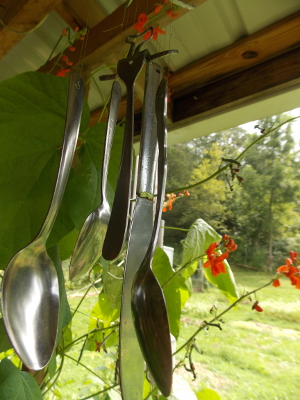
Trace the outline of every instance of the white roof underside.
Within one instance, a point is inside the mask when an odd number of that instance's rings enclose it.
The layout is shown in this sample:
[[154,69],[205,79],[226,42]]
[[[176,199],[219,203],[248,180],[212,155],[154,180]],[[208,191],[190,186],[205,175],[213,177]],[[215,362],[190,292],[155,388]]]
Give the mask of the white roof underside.
[[[154,52],[169,48],[179,50],[179,53],[159,62],[167,64],[175,71],[201,58],[233,43],[295,12],[300,10],[300,0],[208,0],[194,10],[175,21],[166,28],[166,35],[161,35],[158,41],[150,44],[149,48],[150,52]],[[173,130],[170,144],[175,142],[184,141],[245,122],[292,109],[300,106],[300,90],[299,86],[285,91],[248,104],[230,110],[199,121],[190,125],[186,121],[184,128],[181,124]],[[0,81],[4,80],[22,72],[36,70],[46,62],[61,33],[62,29],[66,27],[66,23],[53,11],[37,29],[27,35],[4,57],[0,61]],[[111,86],[111,82],[101,82],[98,89],[93,81],[88,99],[91,111],[100,107],[109,93]],[[122,0],[96,0],[105,12],[109,14],[122,4]],[[109,70],[102,70],[100,74],[109,73]],[[62,49],[60,45],[56,53]],[[99,94],[100,88],[103,98]]]

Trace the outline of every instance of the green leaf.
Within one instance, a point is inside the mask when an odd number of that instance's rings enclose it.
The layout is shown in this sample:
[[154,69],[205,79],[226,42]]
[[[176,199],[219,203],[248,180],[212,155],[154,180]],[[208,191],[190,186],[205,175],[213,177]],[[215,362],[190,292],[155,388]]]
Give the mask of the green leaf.
[[[181,310],[189,297],[189,292],[184,278],[177,275],[169,281],[163,289],[164,294],[166,302],[170,326],[170,330],[173,336],[178,337],[180,328],[180,320]],[[162,249],[158,247],[156,249],[152,263],[152,268],[155,275],[161,286],[165,285],[164,284],[175,272],[171,266],[167,255]]]
[[198,400],[221,400],[221,398],[217,392],[212,389],[206,388],[202,390],[197,392],[196,395]]
[[57,367],[56,360],[56,351],[54,351],[50,360],[47,367],[49,375],[51,379],[54,377],[56,370],[56,365]]
[[90,335],[85,348],[89,350],[95,351],[96,347],[96,342],[101,343],[106,336],[110,335],[108,339],[105,342],[106,348],[117,344],[117,335],[116,328],[113,323],[119,318],[120,312],[120,308],[113,308],[104,293],[100,293],[98,297],[98,301],[93,308],[89,322],[88,329],[89,333],[92,329],[112,327],[112,329],[102,330],[104,331],[98,331]]
[[235,281],[234,276],[228,263],[227,260],[224,260],[225,268],[226,270],[226,274],[222,273],[215,277],[212,274],[210,268],[204,268],[204,272],[207,279],[207,280],[220,289],[223,293],[229,300],[232,303],[236,301],[239,297]]
[[57,342],[59,341],[62,333],[63,328],[67,326],[71,322],[72,316],[67,298],[65,287],[64,277],[60,257],[59,259],[58,244],[57,246],[52,247],[47,250],[49,256],[53,262],[55,266],[57,272],[59,285],[60,300],[59,317],[59,322],[58,329]]
[[42,400],[42,396],[38,385],[34,377],[27,372],[22,372],[16,367],[15,367],[11,361],[7,359],[3,359],[0,363],[0,396],[1,400]]
[[70,258],[73,252],[78,235],[78,231],[77,229],[73,229],[69,234],[64,237],[63,237],[59,243],[59,254],[60,258],[62,261],[66,260]]
[[[1,122],[0,145],[0,224],[1,228],[0,239],[0,268],[4,268],[15,253],[28,244],[37,234],[44,220],[50,204],[54,188],[60,156],[60,149],[63,139],[68,87],[68,79],[63,79],[53,75],[34,72],[28,72],[7,80],[0,83],[0,118]],[[59,213],[54,229],[59,239],[71,230],[74,226],[65,226],[64,212],[69,212],[65,209]],[[81,129],[85,131],[89,120],[89,111],[86,103],[82,117]]]
[[201,219],[197,219],[190,228],[185,239],[181,241],[183,248],[182,262],[181,263],[182,266],[193,260],[201,255],[205,255],[205,251],[207,250],[211,243],[215,242],[220,241],[221,237],[211,226]]
[[2,318],[0,318],[0,353],[4,352],[12,348],[12,346],[8,338]]
[[[215,230],[202,219],[197,219],[190,228],[186,238],[181,242],[183,246],[182,267],[201,255],[205,255],[205,252],[212,243],[220,241],[221,237]],[[227,261],[225,260],[224,265],[225,263],[226,274],[221,273],[216,278],[212,274],[210,268],[205,268],[204,271],[207,279],[222,291],[227,298],[232,302],[236,301],[239,297],[233,274]]]

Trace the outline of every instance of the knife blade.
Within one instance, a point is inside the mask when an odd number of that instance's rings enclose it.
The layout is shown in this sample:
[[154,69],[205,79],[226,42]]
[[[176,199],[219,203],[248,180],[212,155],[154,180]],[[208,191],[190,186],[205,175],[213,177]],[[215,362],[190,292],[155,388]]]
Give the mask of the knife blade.
[[131,291],[132,285],[136,272],[145,256],[151,239],[153,224],[153,197],[155,178],[155,168],[157,157],[157,140],[155,102],[157,89],[162,76],[162,70],[160,66],[154,62],[150,62],[147,66],[145,92],[143,113],[139,167],[137,190],[137,198],[134,211],[126,259],[123,283],[120,326],[120,379],[121,391],[123,400],[142,400],[143,391],[144,369],[144,359],[136,335],[132,318],[131,305]]

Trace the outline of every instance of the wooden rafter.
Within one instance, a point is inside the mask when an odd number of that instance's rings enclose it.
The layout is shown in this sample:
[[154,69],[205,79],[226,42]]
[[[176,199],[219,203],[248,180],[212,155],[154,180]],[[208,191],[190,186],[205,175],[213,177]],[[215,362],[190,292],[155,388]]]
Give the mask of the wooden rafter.
[[[173,121],[177,123],[186,119],[198,119],[202,116],[210,114],[256,97],[262,96],[268,91],[275,91],[296,83],[300,76],[298,54],[300,46],[300,11],[237,42],[191,64],[174,73],[169,82],[172,94],[172,108]],[[100,114],[101,109],[93,111],[92,116],[95,121]],[[137,113],[141,108],[135,108]],[[291,54],[292,49],[297,51]]]
[[299,46],[300,46],[300,12],[296,12],[288,17],[281,20],[235,43],[189,65],[174,73],[169,82],[172,92],[175,96],[179,91],[182,95],[185,89],[191,87],[194,89],[230,76],[231,75],[259,64],[267,60],[275,57]]
[[[79,63],[85,67],[93,70],[106,63],[107,58],[121,59],[128,50],[128,44],[124,44],[125,37],[134,32],[132,28],[136,21],[137,16],[141,13],[147,13],[149,18],[153,16],[154,9],[157,4],[157,0],[150,0],[143,2],[137,0],[133,0],[127,9],[125,3],[109,15],[90,30],[86,45],[83,41],[79,41],[74,45],[80,50],[73,53],[67,50],[66,54],[75,66]],[[38,70],[42,72],[50,72],[54,74],[58,71],[59,67],[55,66],[57,62],[57,57],[56,56]],[[164,27],[171,22],[172,18],[165,16],[159,19],[160,26]],[[197,6],[208,0],[187,0],[186,3],[191,3]],[[182,8],[178,10],[179,17],[188,12],[186,9]],[[84,50],[84,58],[80,54],[82,45],[86,46]]]
[[0,28],[0,41],[1,45],[0,50],[0,59],[6,54],[28,33],[37,27],[57,5],[62,0],[45,0],[41,1],[31,0],[5,0],[1,2],[0,15],[0,19],[1,23]]
[[83,28],[87,26],[88,28],[92,28],[96,25],[106,17],[106,13],[102,9],[94,0],[63,0],[56,6],[55,10],[66,23],[74,30],[77,26]]
[[190,120],[188,121],[199,119],[200,116],[204,117],[244,102],[261,97],[263,95],[273,93],[284,88],[300,83],[300,47],[257,65],[248,69],[199,88],[174,99],[173,102],[173,123]]

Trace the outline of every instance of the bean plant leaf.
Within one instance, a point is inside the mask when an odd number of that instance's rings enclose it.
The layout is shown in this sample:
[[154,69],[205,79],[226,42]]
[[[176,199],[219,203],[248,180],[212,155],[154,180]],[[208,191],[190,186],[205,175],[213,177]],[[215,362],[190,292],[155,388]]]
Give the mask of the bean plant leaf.
[[90,335],[84,349],[94,351],[97,349],[97,343],[102,343],[104,342],[106,347],[109,347],[113,345],[117,344],[117,330],[115,326],[115,321],[119,318],[120,312],[120,308],[113,308],[104,293],[99,293],[98,300],[93,309],[91,313],[91,317],[89,321],[88,330],[90,332],[94,330],[112,327],[111,329],[107,329],[101,330],[95,332]]
[[[152,262],[152,269],[158,281],[163,288],[163,292],[165,297],[170,326],[170,330],[173,336],[178,339],[180,328],[180,322],[181,310],[189,297],[189,292],[184,278],[176,274],[170,281],[167,280],[175,273],[175,272],[171,266],[168,256],[161,248],[157,248]],[[164,286],[167,281],[168,283]]]
[[[201,255],[205,256],[205,252],[212,243],[220,241],[221,237],[211,226],[201,219],[197,219],[191,227],[185,239],[181,242],[183,246],[182,266],[188,265],[190,262],[194,263],[196,258]],[[219,274],[216,278],[212,274],[210,268],[205,268],[204,271],[207,279],[213,284],[218,287],[231,302],[233,302],[239,298],[233,274],[227,261],[225,260],[224,264],[225,264],[226,273]]]
[[62,239],[59,243],[59,254],[60,258],[62,261],[66,260],[70,258],[73,252],[78,235],[78,231],[75,227],[69,234],[62,238]]
[[71,320],[72,316],[66,294],[64,277],[61,262],[59,255],[58,245],[56,245],[48,249],[47,251],[55,266],[57,272],[59,285],[60,300],[59,315],[59,322],[57,340],[57,342],[60,338],[63,328],[67,326]]
[[213,389],[205,388],[202,390],[197,392],[196,395],[198,400],[221,400],[221,398],[219,394],[215,391]]
[[[4,81],[0,83],[0,183],[1,187],[0,196],[0,268],[4,268],[15,253],[29,243],[37,234],[45,218],[51,200],[57,173],[64,131],[67,97],[69,80],[52,75],[35,72],[28,72]],[[61,236],[65,234],[65,220],[60,212],[55,228]],[[82,115],[81,130],[85,130],[89,120],[89,111],[86,103]]]
[[0,360],[0,396],[1,400],[42,400],[42,395],[39,387],[34,377],[27,372],[23,372],[18,369],[11,361],[7,359]]
[[12,348],[12,346],[8,338],[5,328],[4,323],[2,318],[0,318],[0,353],[4,352]]

